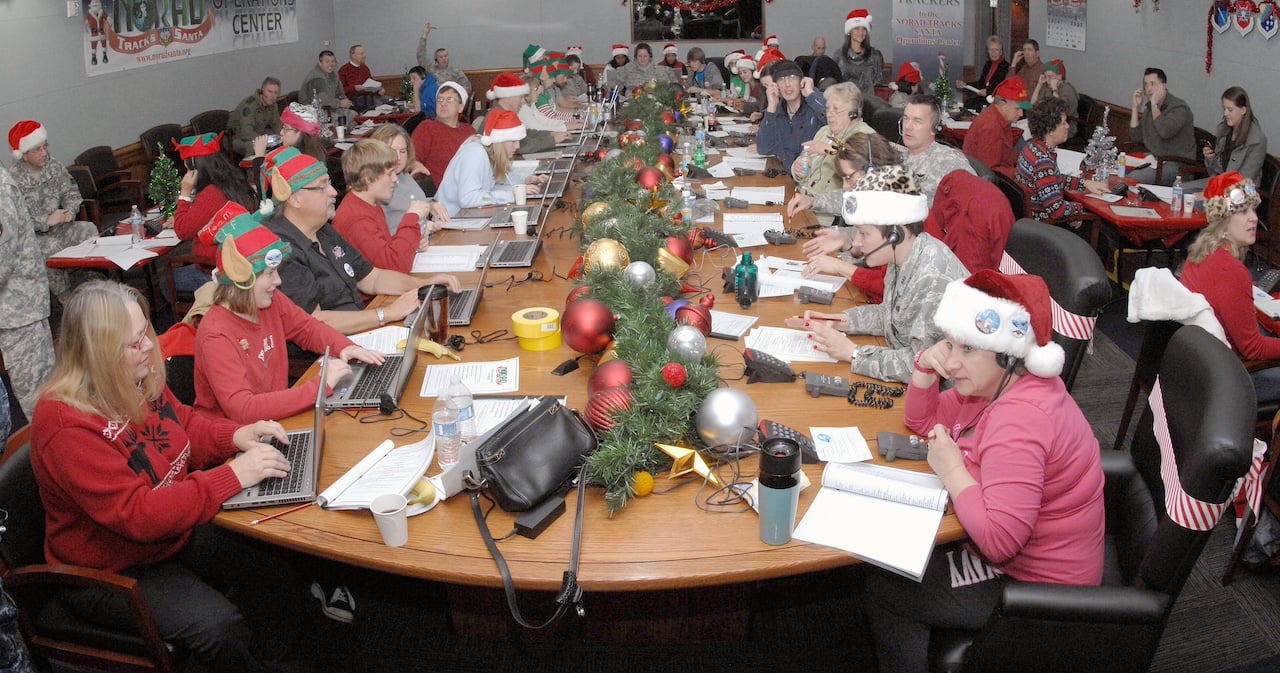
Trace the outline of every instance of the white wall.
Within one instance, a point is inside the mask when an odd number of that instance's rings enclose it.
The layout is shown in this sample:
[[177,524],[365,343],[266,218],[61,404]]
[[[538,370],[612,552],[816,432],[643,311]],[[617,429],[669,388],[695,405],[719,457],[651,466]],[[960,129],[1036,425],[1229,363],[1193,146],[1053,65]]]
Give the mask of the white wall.
[[322,41],[333,39],[332,1],[299,2],[299,41],[291,44],[245,50],[183,60],[88,78],[83,65],[83,19],[65,17],[65,2],[58,0],[0,0],[0,44],[4,45],[0,77],[0,129],[7,145],[7,131],[15,121],[29,118],[39,120],[48,129],[52,154],[68,164],[82,149],[103,144],[118,148],[138,141],[139,133],[157,124],[169,122],[184,124],[195,114],[211,108],[230,109],[259,85],[265,75],[280,77],[287,91],[297,87],[314,62]]

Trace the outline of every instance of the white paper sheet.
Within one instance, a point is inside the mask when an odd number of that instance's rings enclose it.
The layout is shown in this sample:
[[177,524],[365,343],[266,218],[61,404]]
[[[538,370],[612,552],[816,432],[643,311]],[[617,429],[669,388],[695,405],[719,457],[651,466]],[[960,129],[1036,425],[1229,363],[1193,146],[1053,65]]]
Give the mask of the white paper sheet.
[[475,269],[478,261],[485,248],[483,245],[457,245],[453,246],[439,245],[433,245],[424,252],[418,252],[415,257],[412,269],[412,273],[435,273],[471,271]]
[[458,376],[474,395],[513,393],[519,389],[519,356],[504,360],[480,362],[467,362],[455,364],[433,364],[427,366],[422,387],[419,394],[423,397],[436,397],[449,383],[451,377]]
[[831,462],[850,463],[871,460],[872,456],[869,446],[857,426],[845,427],[811,427],[809,429],[814,442],[815,451],[822,462]]
[[744,335],[758,320],[757,316],[744,315],[725,312],[712,309],[710,312],[712,321],[711,336],[719,338],[727,338],[735,340]]
[[1122,217],[1127,217],[1153,219],[1159,219],[1160,216],[1154,209],[1146,207],[1136,207],[1111,205],[1110,207],[1115,214]]
[[408,340],[408,327],[395,325],[387,325],[367,332],[350,335],[350,339],[357,345],[363,348],[389,355],[403,353],[404,349],[399,344]]
[[787,362],[838,362],[835,359],[817,350],[807,331],[773,327],[757,327],[745,336],[744,342],[747,347],[765,352]]
[[753,205],[762,205],[779,206],[785,202],[785,187],[781,185],[769,187],[734,187],[731,193],[734,198],[742,199]]

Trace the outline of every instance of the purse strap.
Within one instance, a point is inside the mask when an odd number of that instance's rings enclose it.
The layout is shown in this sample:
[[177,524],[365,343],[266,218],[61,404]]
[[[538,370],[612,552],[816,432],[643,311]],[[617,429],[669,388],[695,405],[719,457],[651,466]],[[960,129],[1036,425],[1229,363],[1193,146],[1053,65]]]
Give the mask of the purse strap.
[[527,621],[520,611],[512,577],[504,557],[492,536],[480,504],[478,490],[472,489],[469,494],[472,511],[482,537],[500,572],[509,609],[517,624],[530,629],[542,629],[556,622],[572,608],[580,618],[586,613],[582,604],[584,592],[577,581],[585,503],[586,469],[584,464],[580,469],[577,487],[578,492],[569,568],[563,574],[562,586],[555,599],[557,607],[554,613],[542,623],[534,624]]

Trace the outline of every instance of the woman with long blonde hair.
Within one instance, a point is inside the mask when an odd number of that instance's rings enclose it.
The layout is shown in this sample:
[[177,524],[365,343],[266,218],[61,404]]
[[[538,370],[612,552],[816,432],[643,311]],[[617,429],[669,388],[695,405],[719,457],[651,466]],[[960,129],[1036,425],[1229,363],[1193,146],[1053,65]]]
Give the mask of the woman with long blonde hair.
[[537,194],[544,179],[539,176],[526,177],[513,169],[511,161],[519,146],[519,141],[526,136],[526,131],[516,113],[502,108],[495,108],[486,116],[483,133],[464,142],[450,162],[436,196],[453,217],[461,209],[513,203],[513,185],[525,184],[528,194]]

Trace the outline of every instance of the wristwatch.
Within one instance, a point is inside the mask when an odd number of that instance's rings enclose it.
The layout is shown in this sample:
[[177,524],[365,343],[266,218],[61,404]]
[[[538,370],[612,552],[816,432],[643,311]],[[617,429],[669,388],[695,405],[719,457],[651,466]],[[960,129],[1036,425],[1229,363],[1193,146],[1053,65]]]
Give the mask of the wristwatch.
[[375,310],[375,314],[380,326],[386,324],[384,308],[378,306]]

